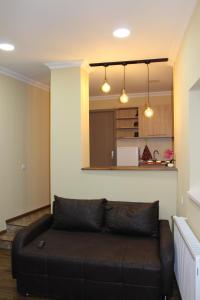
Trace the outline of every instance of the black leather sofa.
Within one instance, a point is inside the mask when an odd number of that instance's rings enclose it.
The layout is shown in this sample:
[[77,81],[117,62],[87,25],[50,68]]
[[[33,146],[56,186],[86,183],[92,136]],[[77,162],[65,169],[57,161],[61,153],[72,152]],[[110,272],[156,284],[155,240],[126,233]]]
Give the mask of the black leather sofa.
[[12,267],[13,277],[16,278],[18,292],[24,295],[29,295],[69,300],[159,300],[171,295],[172,291],[173,271],[173,259],[174,255],[173,240],[168,221],[158,219],[158,201],[153,203],[120,202],[101,200],[74,200],[55,197],[52,215],[47,215],[18,233],[14,239],[12,251]]

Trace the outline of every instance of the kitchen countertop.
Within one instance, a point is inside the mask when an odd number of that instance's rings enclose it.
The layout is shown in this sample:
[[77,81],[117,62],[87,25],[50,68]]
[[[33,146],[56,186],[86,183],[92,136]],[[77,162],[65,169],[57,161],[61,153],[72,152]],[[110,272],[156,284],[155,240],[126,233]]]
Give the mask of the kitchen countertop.
[[168,167],[164,165],[142,165],[140,166],[116,166],[98,167],[85,167],[81,169],[84,170],[102,170],[127,171],[177,171],[177,168],[175,167]]

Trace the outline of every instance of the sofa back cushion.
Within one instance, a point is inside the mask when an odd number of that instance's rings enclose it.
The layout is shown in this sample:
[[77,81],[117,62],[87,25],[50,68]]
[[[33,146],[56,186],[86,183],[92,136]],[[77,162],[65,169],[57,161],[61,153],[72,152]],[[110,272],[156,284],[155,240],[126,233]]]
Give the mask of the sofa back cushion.
[[52,227],[55,229],[78,230],[81,231],[100,231],[102,227],[104,210],[104,205],[105,199],[91,200],[87,200],[67,199],[55,196],[55,200],[53,204],[53,223]]
[[106,204],[105,221],[105,225],[108,231],[118,233],[138,235],[142,235],[156,237],[158,236],[158,228],[159,222],[158,224],[159,214],[159,201],[151,203],[124,202],[108,201]]

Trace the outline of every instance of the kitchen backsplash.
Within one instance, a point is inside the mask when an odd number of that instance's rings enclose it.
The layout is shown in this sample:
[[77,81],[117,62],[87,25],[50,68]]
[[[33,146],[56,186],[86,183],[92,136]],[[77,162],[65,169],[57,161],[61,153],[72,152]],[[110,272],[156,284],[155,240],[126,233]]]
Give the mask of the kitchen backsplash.
[[156,137],[158,138],[139,139],[122,140],[118,140],[117,143],[117,147],[125,147],[134,146],[139,147],[139,151],[140,155],[141,158],[145,145],[148,145],[148,147],[151,152],[151,153],[153,157],[153,152],[154,150],[158,150],[159,151],[159,155],[156,154],[156,158],[159,160],[165,160],[164,153],[167,149],[173,149],[173,139],[171,138],[162,138]]

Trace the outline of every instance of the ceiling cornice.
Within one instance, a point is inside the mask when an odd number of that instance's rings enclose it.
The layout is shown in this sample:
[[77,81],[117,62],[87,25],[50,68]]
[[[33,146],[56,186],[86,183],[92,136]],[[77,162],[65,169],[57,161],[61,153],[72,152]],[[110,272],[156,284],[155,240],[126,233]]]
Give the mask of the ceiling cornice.
[[48,62],[44,64],[51,70],[60,69],[68,68],[79,67],[84,69],[89,72],[91,71],[91,68],[88,63],[84,60],[71,60],[67,61],[63,61],[53,62]]
[[13,71],[4,67],[0,66],[0,74],[2,74],[15,79],[23,82],[27,84],[41,89],[49,92],[49,86],[37,81],[31,79],[19,73]]
[[[90,100],[94,101],[101,100],[115,100],[121,96],[118,94],[114,94],[116,95],[108,95],[92,96],[91,95]],[[162,91],[158,92],[152,92],[150,93],[150,97],[157,97],[168,96],[172,96],[172,91]],[[130,99],[133,98],[143,98],[147,96],[147,93],[130,93],[126,95],[128,95]]]

